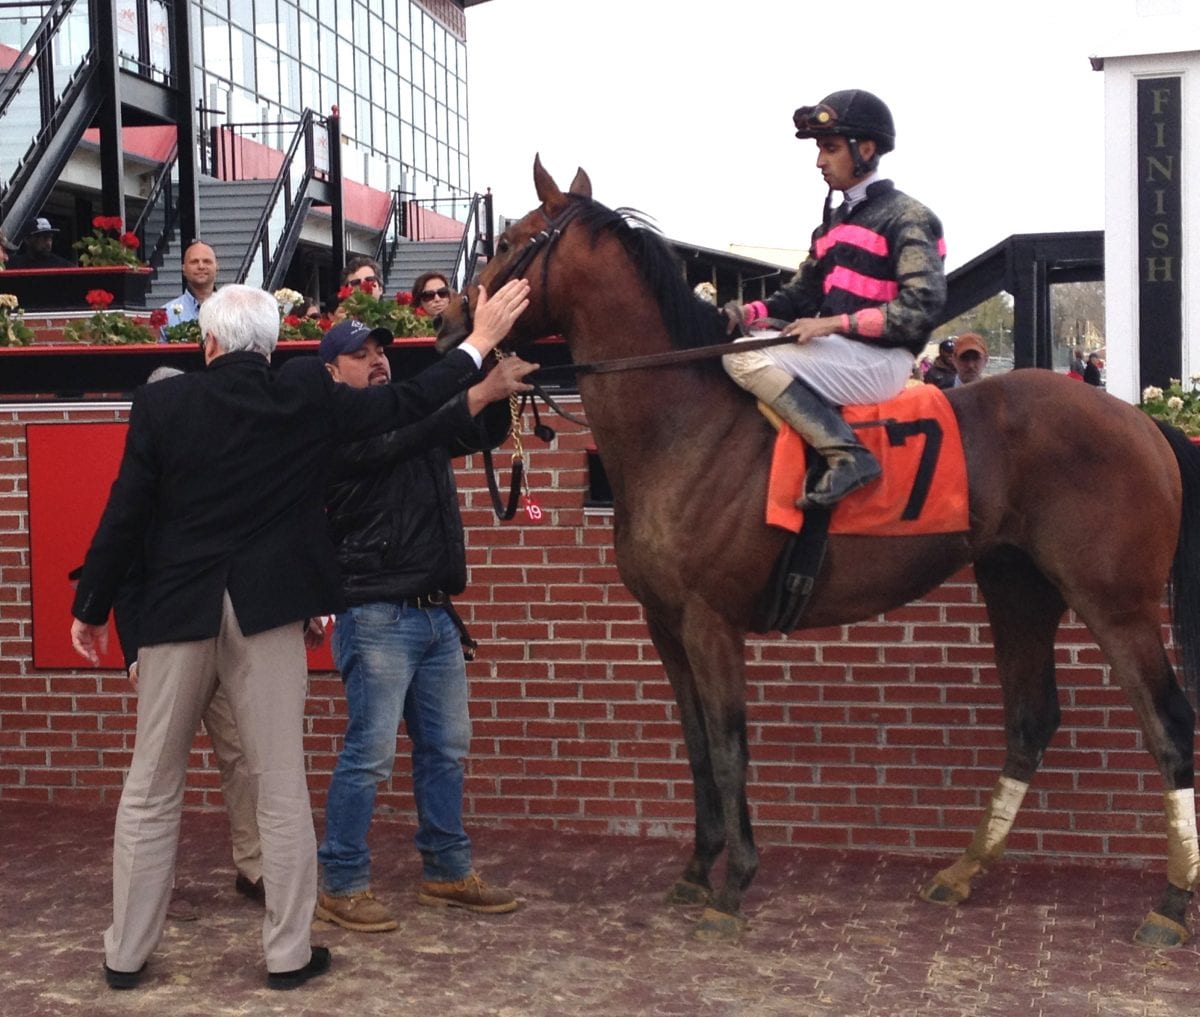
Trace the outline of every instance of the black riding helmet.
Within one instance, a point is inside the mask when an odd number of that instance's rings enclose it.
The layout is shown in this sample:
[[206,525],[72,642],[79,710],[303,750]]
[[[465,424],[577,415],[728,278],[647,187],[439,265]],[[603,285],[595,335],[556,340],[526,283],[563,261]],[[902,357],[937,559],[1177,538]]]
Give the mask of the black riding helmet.
[[[797,138],[806,139],[839,134],[847,138],[854,163],[854,173],[859,177],[875,169],[878,156],[894,150],[895,128],[891,112],[885,103],[872,93],[859,89],[833,92],[814,106],[804,106],[795,110],[793,117]],[[862,139],[872,139],[876,144],[876,156],[868,163],[861,159],[857,142]]]

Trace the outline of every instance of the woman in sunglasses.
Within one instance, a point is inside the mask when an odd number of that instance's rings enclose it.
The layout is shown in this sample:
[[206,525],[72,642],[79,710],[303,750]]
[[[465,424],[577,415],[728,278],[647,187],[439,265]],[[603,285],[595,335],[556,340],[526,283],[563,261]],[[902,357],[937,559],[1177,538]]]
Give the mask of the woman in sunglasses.
[[419,275],[413,285],[413,299],[415,306],[421,309],[431,318],[438,318],[449,304],[452,293],[444,276],[436,272],[426,272]]
[[[879,402],[899,394],[937,321],[946,299],[943,226],[931,211],[878,175],[879,158],[894,148],[895,128],[890,110],[878,97],[861,89],[834,92],[816,105],[796,109],[793,119],[798,139],[815,139],[818,151],[816,163],[829,189],[822,223],[814,232],[808,256],[794,279],[764,301],[725,306],[731,329],[765,317],[789,322],[781,331],[796,342],[728,356],[722,360],[730,377],[779,413],[826,461],[829,467],[799,502],[827,506],[879,477],[882,468],[843,420],[836,406]],[[833,191],[843,192],[842,204],[832,209]]]

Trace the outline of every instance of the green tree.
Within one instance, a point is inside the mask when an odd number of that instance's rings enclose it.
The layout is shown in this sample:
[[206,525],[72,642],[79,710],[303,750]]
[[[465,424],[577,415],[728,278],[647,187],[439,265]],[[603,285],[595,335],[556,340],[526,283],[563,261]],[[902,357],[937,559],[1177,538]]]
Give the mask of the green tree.
[[1013,300],[1006,292],[1001,292],[936,328],[933,339],[937,341],[967,332],[975,332],[983,337],[991,357],[1013,357]]

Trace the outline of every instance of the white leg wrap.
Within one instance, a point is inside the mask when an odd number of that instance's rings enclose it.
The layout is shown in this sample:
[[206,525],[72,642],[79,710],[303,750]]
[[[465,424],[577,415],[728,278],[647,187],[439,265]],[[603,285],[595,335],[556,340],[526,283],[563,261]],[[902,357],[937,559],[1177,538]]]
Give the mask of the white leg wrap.
[[1195,794],[1191,788],[1165,792],[1164,797],[1168,842],[1168,882],[1180,888],[1191,892],[1200,878],[1200,848],[1198,848]]
[[1029,785],[1024,782],[1001,776],[995,786],[984,817],[977,828],[968,853],[982,860],[996,859],[1003,851],[1004,843],[1012,827]]

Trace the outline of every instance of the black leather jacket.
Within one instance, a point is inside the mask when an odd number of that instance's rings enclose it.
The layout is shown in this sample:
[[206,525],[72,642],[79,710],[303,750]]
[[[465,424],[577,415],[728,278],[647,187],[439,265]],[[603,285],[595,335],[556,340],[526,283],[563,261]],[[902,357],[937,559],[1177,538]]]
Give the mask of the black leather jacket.
[[344,598],[348,605],[397,600],[437,592],[461,594],[466,582],[464,537],[451,458],[499,445],[508,433],[510,417],[507,401],[492,404],[475,418],[468,416],[465,393],[461,393],[424,421],[373,438],[341,446],[327,497],[327,518],[341,573]]

